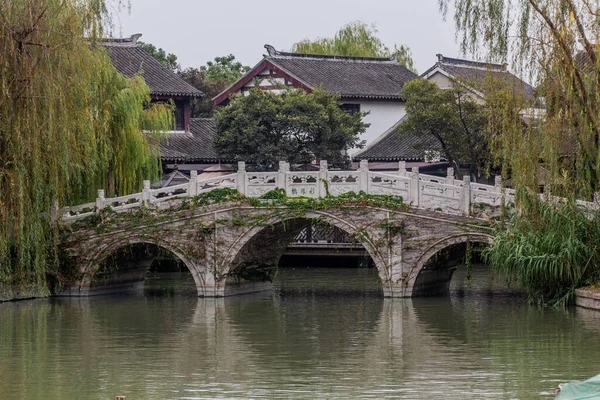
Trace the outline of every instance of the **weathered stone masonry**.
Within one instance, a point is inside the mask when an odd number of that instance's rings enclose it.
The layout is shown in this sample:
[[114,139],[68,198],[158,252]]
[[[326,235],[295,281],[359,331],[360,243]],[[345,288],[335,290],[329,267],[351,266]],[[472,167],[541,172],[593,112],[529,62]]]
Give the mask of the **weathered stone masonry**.
[[[438,252],[450,246],[468,241],[490,243],[489,228],[479,220],[425,210],[402,212],[370,207],[360,208],[336,208],[309,211],[300,214],[285,207],[256,207],[232,203],[182,210],[173,205],[178,200],[171,200],[171,206],[146,211],[143,217],[128,217],[122,213],[108,216],[103,230],[83,224],[74,228],[64,245],[68,252],[70,266],[77,272],[72,282],[62,295],[83,296],[140,286],[151,260],[140,263],[134,267],[114,270],[98,279],[99,266],[111,255],[130,244],[146,243],[155,245],[169,251],[185,264],[194,278],[199,296],[218,297],[271,289],[269,279],[248,279],[239,271],[249,266],[276,265],[286,247],[308,220],[331,225],[347,232],[368,251],[378,271],[384,297],[407,297],[437,292],[446,288],[452,273],[446,269],[433,268],[427,264]],[[140,211],[132,208],[131,216]]]

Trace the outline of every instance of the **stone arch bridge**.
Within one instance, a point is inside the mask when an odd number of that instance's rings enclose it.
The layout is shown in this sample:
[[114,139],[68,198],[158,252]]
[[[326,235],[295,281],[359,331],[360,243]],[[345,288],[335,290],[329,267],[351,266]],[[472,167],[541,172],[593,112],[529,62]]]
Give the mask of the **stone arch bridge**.
[[[112,267],[109,261],[115,253],[148,243],[172,254],[186,265],[194,278],[199,296],[218,297],[260,291],[270,289],[273,269],[289,244],[307,222],[331,225],[345,232],[367,250],[378,272],[385,297],[407,297],[437,293],[446,289],[453,273],[452,250],[462,243],[491,243],[489,220],[471,216],[485,210],[490,217],[507,197],[499,186],[473,185],[467,179],[455,182],[451,169],[445,178],[422,175],[416,170],[406,173],[401,162],[398,174],[372,173],[364,161],[358,171],[328,171],[323,161],[319,172],[291,172],[285,162],[276,173],[249,173],[240,162],[238,173],[205,181],[198,180],[194,172],[189,184],[154,190],[145,181],[143,193],[106,200],[100,190],[97,202],[53,211],[64,230],[63,243],[67,261],[63,267],[71,278],[62,295],[85,296],[141,285],[153,257],[124,266]],[[351,191],[404,199],[404,206],[387,206],[366,200],[344,204],[337,203],[302,209],[268,201],[248,201],[276,188],[284,190],[289,196],[328,197]],[[235,188],[242,194],[220,201],[198,203],[199,195],[224,187]]]

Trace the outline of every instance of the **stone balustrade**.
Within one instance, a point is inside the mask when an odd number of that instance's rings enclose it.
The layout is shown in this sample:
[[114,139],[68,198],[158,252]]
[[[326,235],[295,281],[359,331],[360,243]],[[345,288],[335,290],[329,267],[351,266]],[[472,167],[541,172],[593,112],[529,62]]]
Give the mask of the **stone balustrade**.
[[125,196],[106,198],[103,190],[98,190],[98,196],[95,202],[54,210],[53,215],[59,217],[64,221],[72,221],[87,217],[107,207],[111,207],[113,211],[118,212],[145,205],[152,205],[178,198],[196,196],[218,188],[235,188],[245,195],[251,197],[259,197],[276,188],[283,189],[289,197],[324,197],[328,195],[336,196],[348,192],[357,192],[362,191],[369,194],[401,196],[405,202],[416,208],[430,209],[455,214],[470,215],[473,203],[489,206],[500,206],[503,200],[508,203],[514,201],[514,191],[502,188],[502,181],[500,177],[496,177],[495,185],[488,185],[472,183],[467,175],[461,180],[454,179],[454,168],[448,168],[446,177],[433,176],[420,173],[417,167],[408,172],[405,162],[399,162],[398,172],[383,172],[369,171],[368,161],[362,160],[358,170],[345,171],[329,170],[326,161],[322,160],[318,171],[290,171],[290,164],[283,161],[279,163],[279,170],[271,172],[248,172],[244,162],[238,162],[238,172],[210,179],[199,179],[196,171],[191,171],[189,183],[157,189],[151,189],[149,181],[144,181],[142,192]]

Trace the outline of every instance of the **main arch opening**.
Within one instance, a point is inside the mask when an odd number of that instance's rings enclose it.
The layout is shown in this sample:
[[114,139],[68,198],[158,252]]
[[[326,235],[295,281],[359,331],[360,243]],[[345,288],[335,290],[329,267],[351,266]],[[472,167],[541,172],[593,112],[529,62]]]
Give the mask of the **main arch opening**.
[[369,251],[358,234],[338,221],[334,222],[318,214],[312,217],[295,218],[277,222],[254,233],[251,239],[242,247],[233,263],[233,267],[226,282],[225,295],[232,294],[236,287],[251,280],[269,283],[269,287],[257,287],[257,291],[273,288],[278,295],[338,295],[383,296],[380,272]]
[[473,236],[461,236],[447,239],[436,244],[426,251],[418,262],[413,272],[414,276],[412,291],[412,297],[427,296],[485,296],[514,295],[522,294],[522,290],[515,284],[507,281],[494,273],[492,268],[485,263],[482,253],[491,242],[491,238],[483,235]]
[[122,293],[134,293],[150,295],[187,295],[198,296],[197,278],[187,264],[184,257],[177,252],[155,243],[138,242],[125,244],[117,247],[111,252],[105,250],[89,272],[87,277],[90,295],[96,295]]

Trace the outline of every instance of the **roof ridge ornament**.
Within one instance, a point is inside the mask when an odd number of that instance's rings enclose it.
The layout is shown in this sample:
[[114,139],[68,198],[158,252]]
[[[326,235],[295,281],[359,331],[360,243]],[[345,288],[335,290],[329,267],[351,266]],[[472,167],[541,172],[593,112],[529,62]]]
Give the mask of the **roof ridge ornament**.
[[130,36],[130,41],[135,44],[136,43],[138,42],[139,38],[143,37],[142,36],[142,33],[135,33]]
[[279,55],[280,55],[280,52],[275,49],[274,46],[273,46],[269,44],[265,44],[264,47],[267,51],[268,55],[272,57]]

